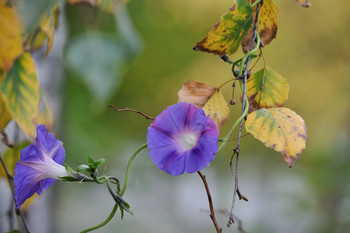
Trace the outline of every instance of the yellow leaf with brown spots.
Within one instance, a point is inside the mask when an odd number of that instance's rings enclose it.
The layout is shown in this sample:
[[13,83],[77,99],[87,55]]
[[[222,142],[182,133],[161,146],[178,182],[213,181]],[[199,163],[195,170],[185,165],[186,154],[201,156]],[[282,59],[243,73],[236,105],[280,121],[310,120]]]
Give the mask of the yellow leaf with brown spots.
[[282,107],[285,103],[288,97],[289,86],[286,80],[280,75],[275,72],[269,67],[265,66],[264,68],[255,73],[248,79],[247,84],[247,90],[246,94],[249,101],[249,112],[257,110],[261,108]]
[[289,167],[292,167],[295,161],[301,153],[305,146],[307,138],[305,123],[303,119],[293,111],[287,108],[273,108],[265,109],[263,108],[248,115],[247,120],[245,125],[247,132],[251,133],[255,138],[259,140],[267,146],[283,154],[284,160],[288,163]]
[[230,11],[223,15],[220,20],[202,41],[199,42],[192,48],[197,51],[201,51],[211,53],[218,55],[232,54],[236,52],[241,42],[246,34],[252,23],[252,8],[248,1],[244,0],[236,0],[236,2],[230,10]]
[[20,18],[16,10],[7,3],[7,0],[0,0],[0,82],[4,77],[5,73],[10,70],[15,59],[20,56],[23,52],[22,40],[22,36],[23,28],[21,24]]
[[311,5],[312,4],[307,1],[309,0],[295,0],[297,4],[303,7],[309,8]]
[[201,109],[204,105],[209,99],[217,90],[217,88],[209,86],[203,83],[200,83],[192,81],[189,81],[184,83],[178,93],[178,98],[179,96],[178,102],[185,102],[193,104]]
[[11,114],[13,118],[23,130],[26,134],[34,138],[36,130],[35,128],[34,119],[38,115],[39,99],[39,85],[37,77],[35,65],[29,53],[24,53],[20,57],[15,60],[11,69],[6,75],[4,79],[0,83],[0,96],[3,100],[8,110]]
[[[276,37],[278,25],[278,19],[279,7],[271,0],[264,0],[260,9],[258,19],[257,28],[260,38],[261,43],[263,46],[267,45]],[[250,44],[252,39],[253,31],[250,27],[247,33],[242,42],[242,48],[245,53],[249,51]],[[253,10],[253,23],[254,25],[257,6],[255,6]],[[255,48],[256,44],[255,42],[254,46]]]

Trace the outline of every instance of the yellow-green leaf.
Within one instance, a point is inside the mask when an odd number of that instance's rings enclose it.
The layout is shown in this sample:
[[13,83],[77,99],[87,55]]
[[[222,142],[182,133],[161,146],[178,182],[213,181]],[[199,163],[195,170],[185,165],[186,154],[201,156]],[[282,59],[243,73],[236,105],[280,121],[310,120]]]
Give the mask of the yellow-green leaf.
[[250,112],[254,111],[258,109],[263,108],[280,107],[284,105],[288,97],[289,86],[286,80],[281,76],[268,67],[266,65],[264,68],[255,73],[248,79],[247,84],[247,97],[249,101]]
[[0,93],[8,109],[12,116],[27,135],[34,137],[35,135],[35,131],[34,118],[38,115],[39,97],[39,85],[36,72],[35,65],[29,53],[25,53],[17,59],[16,59],[10,71],[6,75],[4,79],[0,84]]
[[217,89],[215,92],[209,99],[202,108],[206,114],[208,116],[213,120],[219,130],[221,129],[224,123],[228,120],[230,111],[227,103],[221,92]]
[[271,108],[267,109],[260,109],[248,115],[246,123],[246,130],[268,147],[282,153],[284,159],[291,168],[295,161],[305,147],[305,144],[307,139],[305,123],[303,119],[293,111],[287,108]]
[[[260,9],[259,14],[257,28],[260,38],[261,44],[266,45],[267,45],[276,37],[278,25],[278,19],[279,7],[275,4],[273,0],[264,0]],[[252,38],[253,32],[254,31],[250,28],[243,40],[242,43],[242,48],[244,52],[248,52]],[[254,24],[256,12],[256,5],[253,10],[253,24]]]
[[[19,145],[9,149],[2,154],[2,157],[5,163],[7,169],[10,174],[10,175],[14,176],[14,170],[17,162],[19,161],[20,157],[21,150],[26,147],[30,144],[30,142],[26,142]],[[1,165],[0,166],[0,178],[7,178],[5,171]]]
[[0,131],[2,131],[7,125],[10,120],[11,122],[12,117],[10,112],[8,110],[2,98],[0,96]]
[[236,52],[242,40],[246,34],[251,25],[252,21],[252,8],[248,1],[244,0],[236,0],[235,3],[228,13],[224,14],[219,21],[203,40],[197,43],[193,48],[195,50],[202,51],[219,55],[232,54]]
[[8,5],[6,0],[0,0],[0,82],[4,77],[5,73],[11,68],[13,63],[16,58],[22,54],[23,50],[22,41],[22,36],[23,28],[21,24],[19,16],[16,10]]
[[311,6],[311,3],[308,2],[308,0],[295,0],[297,4],[298,4],[303,7],[306,7],[307,8]]
[[26,48],[30,50],[30,51],[34,51],[42,47],[46,40],[47,38],[47,47],[45,55],[46,56],[48,55],[53,45],[54,37],[54,31],[57,27],[58,25],[59,9],[57,5],[56,5],[49,11],[43,14],[43,15],[38,26],[34,28],[27,38],[26,43]]

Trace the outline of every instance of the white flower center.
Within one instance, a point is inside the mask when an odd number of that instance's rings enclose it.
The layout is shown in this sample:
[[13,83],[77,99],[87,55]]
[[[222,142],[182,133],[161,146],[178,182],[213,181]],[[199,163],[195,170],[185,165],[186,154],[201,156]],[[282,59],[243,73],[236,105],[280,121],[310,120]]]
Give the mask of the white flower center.
[[185,134],[181,135],[180,139],[179,137],[179,142],[182,147],[186,150],[189,150],[193,148],[197,143],[197,138],[194,134],[190,133]]

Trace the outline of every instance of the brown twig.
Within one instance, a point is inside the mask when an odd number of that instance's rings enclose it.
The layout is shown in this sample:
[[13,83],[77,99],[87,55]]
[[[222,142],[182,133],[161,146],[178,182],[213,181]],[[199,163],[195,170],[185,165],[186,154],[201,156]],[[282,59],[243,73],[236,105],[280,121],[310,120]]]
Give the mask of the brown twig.
[[202,180],[204,184],[206,191],[208,199],[210,211],[210,215],[209,215],[212,220],[214,225],[217,232],[217,233],[221,233],[222,232],[222,228],[220,228],[217,222],[215,215],[215,213],[213,205],[212,199],[209,188],[208,184],[206,180],[206,176],[204,175],[199,171],[198,172],[198,173]]
[[7,135],[5,131],[3,131],[5,130],[1,131],[1,135],[3,136],[2,141],[5,145],[11,148],[14,148],[15,146],[14,144],[10,143]]
[[134,112],[139,114],[143,116],[147,119],[155,120],[155,118],[153,117],[151,117],[142,112],[141,111],[128,108],[121,109],[116,107],[117,106],[111,105],[107,106],[113,108],[119,112],[128,111]]
[[[234,188],[232,204],[229,219],[227,223],[228,228],[233,223],[234,223],[233,213],[236,196],[236,195],[238,188],[238,176],[239,160],[240,144],[240,140],[242,132],[243,120],[240,123],[240,125],[238,135],[237,145],[234,149],[233,155],[232,155],[230,164],[231,170],[232,168],[232,161],[234,156],[236,155],[236,162],[234,180]],[[246,89],[246,85],[249,73],[248,69],[251,58],[251,56],[248,56],[248,57],[245,64],[245,68],[243,74],[243,78],[244,78],[243,82],[244,84],[243,91],[242,95],[243,95],[242,107],[241,114],[243,114],[245,107]],[[256,8],[256,12],[253,30],[253,34],[251,42],[249,51],[253,50],[254,43],[256,39],[257,29],[258,17],[261,5],[262,5],[262,1],[257,4]]]

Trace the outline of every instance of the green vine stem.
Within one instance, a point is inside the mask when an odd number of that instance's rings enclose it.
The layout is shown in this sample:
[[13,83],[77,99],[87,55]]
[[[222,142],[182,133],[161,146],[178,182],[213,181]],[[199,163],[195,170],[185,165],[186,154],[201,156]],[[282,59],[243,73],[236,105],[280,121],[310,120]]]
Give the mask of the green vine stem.
[[[124,185],[120,193],[121,198],[122,197],[126,190],[128,183],[129,178],[130,170],[132,163],[135,158],[143,149],[147,148],[147,144],[144,144],[136,150],[130,158],[128,163],[127,166],[125,178],[124,183]],[[92,227],[86,229],[80,232],[81,233],[91,232],[92,231],[100,228],[107,224],[114,216],[118,208],[118,206],[119,205],[115,204],[109,216],[101,223]]]
[[[244,96],[245,98],[245,107],[243,112],[233,125],[230,130],[225,137],[224,137],[222,142],[218,149],[217,153],[221,151],[224,147],[232,135],[238,125],[243,119],[247,114],[249,109],[249,102],[246,96]],[[242,59],[240,66],[239,72],[239,76],[242,76],[244,68],[244,63],[246,63],[248,57],[250,56],[259,49],[260,42],[260,38],[259,34],[256,34],[257,39],[257,43],[256,47],[247,53]],[[241,92],[243,93],[244,91],[243,80],[240,80],[240,84]]]

